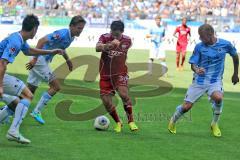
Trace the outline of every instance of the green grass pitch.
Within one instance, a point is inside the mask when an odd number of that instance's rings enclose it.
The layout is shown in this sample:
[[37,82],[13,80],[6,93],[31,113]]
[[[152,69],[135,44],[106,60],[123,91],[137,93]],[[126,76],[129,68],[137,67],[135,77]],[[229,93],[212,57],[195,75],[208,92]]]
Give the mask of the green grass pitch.
[[[173,135],[169,134],[167,129],[168,119],[175,110],[176,106],[183,102],[184,96],[188,87],[191,84],[192,74],[190,67],[186,62],[185,72],[177,72],[175,69],[175,52],[167,52],[168,76],[160,78],[161,83],[167,82],[170,89],[163,93],[160,91],[151,95],[151,92],[147,92],[145,97],[144,92],[155,88],[156,86],[145,85],[132,87],[130,91],[133,98],[135,103],[134,108],[135,118],[140,130],[133,133],[128,128],[122,105],[118,97],[118,104],[117,109],[120,115],[124,120],[124,125],[123,132],[119,134],[113,133],[113,121],[111,120],[110,128],[106,131],[97,131],[93,129],[93,119],[86,121],[66,121],[56,116],[55,111],[56,105],[63,100],[72,100],[71,113],[77,114],[86,112],[95,108],[101,104],[98,94],[98,77],[95,73],[97,69],[98,65],[95,61],[88,61],[92,66],[93,71],[90,77],[96,77],[96,82],[85,82],[83,80],[87,67],[86,65],[81,66],[68,75],[65,84],[76,86],[71,93],[67,92],[58,93],[47,106],[43,112],[43,116],[46,121],[46,125],[40,125],[31,118],[28,113],[21,127],[21,133],[33,142],[29,145],[23,145],[12,142],[8,142],[5,136],[10,125],[0,125],[0,160],[81,160],[109,159],[120,160],[124,159],[133,160],[137,159],[177,160],[190,160],[194,159],[209,160],[224,160],[228,159],[235,160],[239,159],[240,154],[238,150],[240,148],[239,137],[240,133],[239,84],[234,87],[231,83],[231,76],[233,72],[233,65],[230,56],[227,56],[225,67],[225,72],[223,81],[225,93],[224,98],[224,109],[221,117],[220,124],[222,131],[222,138],[216,138],[211,135],[210,128],[210,124],[212,116],[211,107],[207,99],[207,96],[203,96],[199,102],[197,102],[191,112],[187,114],[177,125],[177,134]],[[26,82],[27,74],[25,67],[25,63],[29,60],[25,56],[19,55],[14,64],[8,66],[8,73],[14,74]],[[128,57],[128,63],[146,63],[148,60],[148,50],[130,50]],[[92,48],[70,48],[68,51],[70,56],[75,57],[84,55],[101,56]],[[36,104],[42,92],[48,88],[44,82],[37,92],[31,105],[30,112]],[[131,79],[146,74],[147,64],[142,70],[130,72],[130,84],[133,83]],[[56,68],[64,62],[63,57],[55,57],[52,68]],[[86,87],[84,92],[79,93],[79,87]],[[149,78],[146,83],[151,82],[151,78]],[[189,57],[190,53],[188,53],[187,61]],[[60,105],[60,109],[65,107]]]

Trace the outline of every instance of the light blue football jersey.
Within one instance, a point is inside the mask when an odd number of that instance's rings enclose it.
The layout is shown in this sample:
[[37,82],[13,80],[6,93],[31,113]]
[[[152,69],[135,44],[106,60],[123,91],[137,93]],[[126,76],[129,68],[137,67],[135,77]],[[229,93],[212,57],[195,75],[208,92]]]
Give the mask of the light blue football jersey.
[[162,41],[162,39],[165,35],[165,28],[162,26],[158,27],[160,26],[155,25],[154,27],[150,29],[150,34],[152,35],[151,42],[154,43],[155,47],[159,47]]
[[25,53],[23,54],[28,54],[30,46],[28,45],[26,41],[24,41],[20,33],[19,32],[15,32],[11,34],[10,35],[0,42],[0,58],[3,59],[7,60],[9,63],[13,63],[15,59],[15,58],[19,53],[21,51]]
[[203,67],[205,70],[205,74],[201,75],[194,73],[194,82],[200,85],[209,84],[211,84],[222,80],[223,75],[224,71],[224,67],[225,57],[228,52],[231,56],[235,56],[237,53],[236,49],[229,41],[222,39],[217,39],[216,43],[212,45],[205,45],[205,44],[201,42],[196,45],[192,55],[190,58],[189,63],[197,65],[199,67]]
[[[48,41],[43,47],[43,49],[55,49],[59,48],[64,50],[64,49],[68,48],[74,39],[74,37],[71,37],[71,34],[69,29],[59,29],[61,30],[57,30],[52,33],[48,34],[47,37]],[[52,60],[54,56],[55,55],[45,55],[45,59],[48,61],[52,61]]]

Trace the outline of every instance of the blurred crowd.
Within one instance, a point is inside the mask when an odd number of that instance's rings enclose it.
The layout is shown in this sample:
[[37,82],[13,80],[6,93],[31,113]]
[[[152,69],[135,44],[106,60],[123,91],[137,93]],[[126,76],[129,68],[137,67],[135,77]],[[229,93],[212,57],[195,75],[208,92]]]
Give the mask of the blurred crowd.
[[88,18],[104,18],[108,17],[113,18],[130,19],[128,20],[139,19],[152,19],[156,15],[160,13],[164,18],[171,18],[177,20],[181,18],[182,16],[186,16],[189,20],[195,20],[199,16],[220,16],[224,17],[231,16],[240,16],[240,0],[0,0],[0,15],[5,13],[4,9],[13,8],[16,10],[16,13],[30,10],[43,11],[37,13],[52,16],[71,16],[76,14],[80,14]]

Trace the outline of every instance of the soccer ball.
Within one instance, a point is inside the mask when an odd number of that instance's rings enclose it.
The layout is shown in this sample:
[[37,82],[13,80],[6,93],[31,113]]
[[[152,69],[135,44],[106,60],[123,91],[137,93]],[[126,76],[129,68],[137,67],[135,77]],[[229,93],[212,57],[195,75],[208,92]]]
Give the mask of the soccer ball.
[[110,122],[110,120],[105,116],[104,115],[96,117],[95,121],[94,122],[94,128],[97,130],[107,130],[109,126]]

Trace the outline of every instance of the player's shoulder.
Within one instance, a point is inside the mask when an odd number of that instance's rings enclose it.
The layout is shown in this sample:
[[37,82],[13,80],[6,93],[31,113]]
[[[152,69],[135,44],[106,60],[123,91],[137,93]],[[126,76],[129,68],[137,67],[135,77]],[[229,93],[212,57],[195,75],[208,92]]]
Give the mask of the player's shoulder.
[[59,36],[64,36],[69,35],[69,29],[65,28],[57,30],[56,29],[55,33],[61,35]]
[[220,44],[231,45],[231,42],[227,40],[220,38],[218,38],[218,42],[216,42]]
[[112,37],[111,36],[111,34],[109,33],[105,33],[101,35],[101,37],[108,38]]
[[19,32],[15,32],[11,34],[5,39],[9,40],[7,41],[13,45],[21,45],[23,40],[22,41],[22,37],[19,36],[21,36]]
[[123,34],[123,36],[122,34],[123,39],[131,41],[131,38],[128,36]]
[[206,45],[202,42],[200,42],[195,45],[195,50],[197,50],[202,48]]
[[178,29],[182,28],[181,27],[181,25],[179,25],[175,28]]

